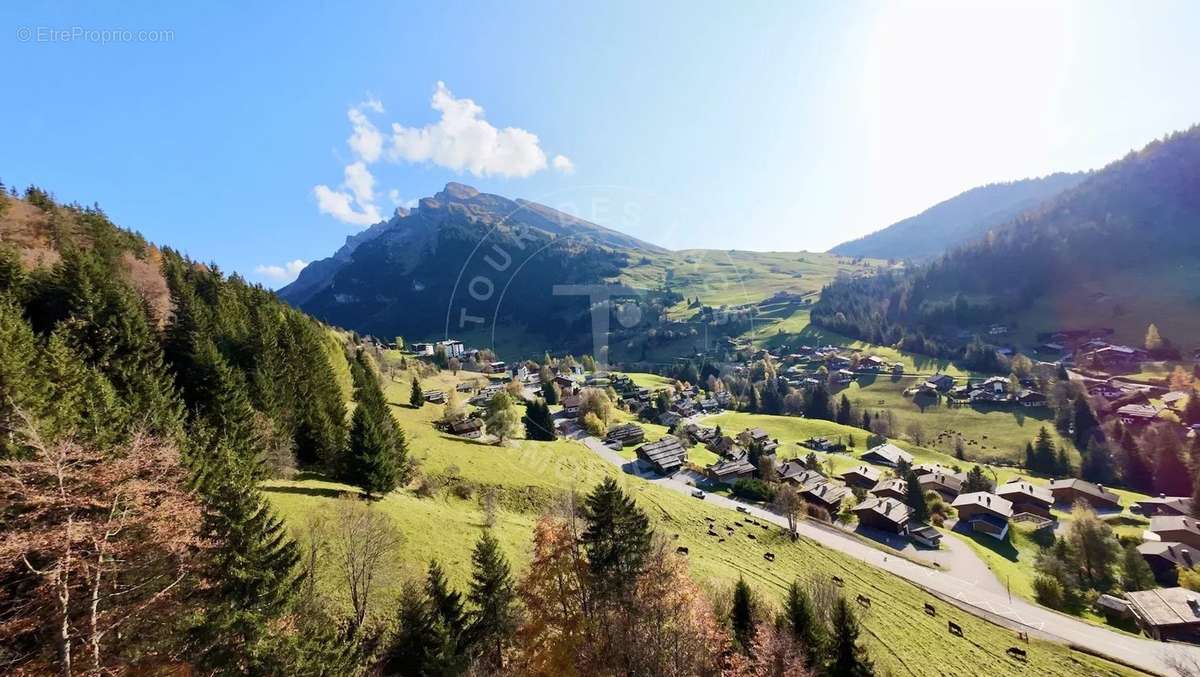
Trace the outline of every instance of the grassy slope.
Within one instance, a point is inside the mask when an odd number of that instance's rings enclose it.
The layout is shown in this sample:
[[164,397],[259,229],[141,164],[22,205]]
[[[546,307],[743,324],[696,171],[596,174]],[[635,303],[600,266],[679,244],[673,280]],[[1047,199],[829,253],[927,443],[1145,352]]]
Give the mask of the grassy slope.
[[[990,674],[1038,674],[1043,675],[1124,674],[1123,669],[1052,644],[1034,643],[1030,648],[1030,664],[1020,665],[1004,657],[1003,650],[1014,643],[1012,632],[990,624],[937,601],[910,584],[808,542],[791,543],[777,531],[742,525],[723,544],[706,535],[708,516],[722,527],[734,524],[732,513],[621,474],[582,446],[566,441],[543,443],[517,441],[510,447],[492,447],[440,435],[429,426],[441,408],[429,405],[417,410],[398,406],[394,410],[427,474],[454,473],[467,482],[497,487],[502,498],[496,533],[518,571],[527,566],[530,532],[538,513],[553,501],[555,492],[587,489],[604,476],[620,476],[663,536],[689,548],[691,572],[705,584],[727,586],[742,575],[768,599],[777,600],[794,575],[841,576],[850,595],[865,594],[875,602],[864,619],[865,635],[880,666],[894,674],[971,674],[988,664]],[[452,579],[461,586],[469,572],[469,552],[483,525],[477,501],[454,498],[444,491],[432,498],[419,499],[409,491],[399,491],[378,502],[405,534],[376,610],[387,614],[402,577],[416,574],[434,555],[444,563]],[[291,524],[301,525],[307,517],[335,505],[338,495],[354,492],[351,488],[314,479],[266,484],[269,498]],[[407,381],[389,386],[391,401],[407,401]],[[964,626],[965,639],[951,639],[944,630],[947,619]],[[444,374],[426,381],[426,388],[449,385],[452,377]],[[933,619],[921,612],[926,600],[938,606],[939,616]],[[763,552],[775,552],[775,563],[765,562]],[[754,541],[743,535],[748,531],[757,534]]]

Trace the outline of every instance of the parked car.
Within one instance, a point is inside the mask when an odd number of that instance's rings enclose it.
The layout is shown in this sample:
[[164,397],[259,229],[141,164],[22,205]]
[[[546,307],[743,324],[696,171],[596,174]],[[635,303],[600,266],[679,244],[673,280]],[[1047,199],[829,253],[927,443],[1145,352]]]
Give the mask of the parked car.
[[748,511],[746,507],[738,505],[736,509],[739,512],[744,513],[748,513]]
[[696,489],[691,492],[692,497],[703,500],[705,497],[705,492],[700,489]]

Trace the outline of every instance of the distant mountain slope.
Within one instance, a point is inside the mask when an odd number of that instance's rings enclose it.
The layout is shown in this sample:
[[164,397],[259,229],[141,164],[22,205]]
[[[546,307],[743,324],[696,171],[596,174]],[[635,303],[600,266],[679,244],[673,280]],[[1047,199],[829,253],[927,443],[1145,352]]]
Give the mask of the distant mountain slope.
[[277,292],[281,297],[295,305],[304,305],[317,294],[329,288],[338,272],[352,262],[354,252],[363,245],[387,234],[394,248],[405,246],[416,252],[430,244],[429,237],[435,234],[436,226],[450,219],[473,223],[482,229],[498,225],[503,226],[535,229],[549,235],[588,241],[593,244],[621,249],[665,252],[660,247],[531,201],[513,200],[492,194],[482,193],[469,186],[452,182],[431,198],[423,198],[415,210],[399,208],[391,219],[374,225],[359,233],[347,237],[346,242],[333,256],[313,262],[304,269],[295,281]]
[[481,192],[463,184],[451,183],[434,196],[421,199],[413,211],[398,211],[392,219],[350,238],[334,256],[309,265],[295,282],[277,292],[288,302],[330,322],[379,336],[405,335],[411,339],[453,335],[473,338],[482,345],[493,345],[497,332],[506,336],[527,331],[547,339],[538,349],[557,341],[578,343],[590,338],[589,297],[556,292],[557,285],[594,284],[616,278],[632,258],[665,254],[662,248],[536,203]]
[[[1139,343],[1148,323],[1156,323],[1165,335],[1186,346],[1200,339],[1200,269],[1200,125],[1152,143],[1090,175],[1084,182],[996,229],[982,241],[964,246],[925,266],[866,279],[838,281],[826,288],[812,314],[813,323],[864,339],[891,344],[906,338],[941,336],[937,343],[952,344],[960,329],[998,322],[1018,324],[1022,338],[1056,328],[1105,327],[1115,329],[1119,339]],[[917,345],[922,352],[938,352],[937,345]]]
[[1009,222],[1019,214],[1077,185],[1088,177],[1088,172],[1058,173],[1039,178],[992,184],[974,188],[935,205],[917,215],[907,218],[866,236],[836,246],[829,252],[846,256],[920,260],[932,258],[958,246],[983,237],[990,230]]

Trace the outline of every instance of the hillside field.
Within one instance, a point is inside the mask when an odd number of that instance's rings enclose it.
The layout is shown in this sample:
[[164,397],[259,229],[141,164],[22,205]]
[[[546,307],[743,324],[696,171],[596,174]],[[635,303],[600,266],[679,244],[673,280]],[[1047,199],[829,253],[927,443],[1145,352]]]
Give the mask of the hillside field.
[[[719,529],[736,524],[735,514],[620,473],[580,444],[563,440],[548,443],[519,441],[500,447],[444,436],[431,427],[442,408],[428,404],[419,409],[397,406],[393,408],[408,437],[410,450],[421,462],[422,471],[448,483],[431,498],[420,498],[410,489],[395,492],[376,504],[393,518],[405,536],[373,610],[383,618],[391,614],[400,581],[419,574],[429,559],[437,556],[456,585],[464,585],[469,571],[470,551],[483,526],[483,514],[476,496],[486,487],[496,490],[500,498],[496,532],[518,572],[528,564],[531,529],[539,514],[551,508],[566,491],[586,492],[603,477],[617,475],[652,519],[657,532],[674,545],[688,546],[690,571],[703,585],[726,587],[743,575],[766,601],[777,604],[787,583],[798,575],[839,576],[846,580],[846,594],[870,596],[874,605],[864,616],[864,635],[880,668],[896,675],[971,674],[979,664],[992,665],[991,674],[1106,675],[1130,674],[1126,669],[1049,643],[1035,641],[1029,648],[1030,663],[1023,665],[1005,657],[1004,650],[1015,643],[1014,633],[955,609],[904,581],[806,541],[790,542],[779,530],[740,524],[724,544],[706,535],[708,518],[714,519]],[[298,531],[310,517],[333,508],[341,496],[356,493],[353,488],[312,477],[288,481],[272,481],[263,486],[271,502]],[[389,384],[390,401],[407,402],[408,379]],[[427,380],[426,388],[450,385],[455,378],[445,372]],[[473,497],[460,499],[447,489],[451,483],[471,486]],[[958,622],[965,630],[963,640],[946,634],[946,620]],[[925,601],[936,605],[940,614],[934,619],[921,612]],[[774,552],[775,562],[764,561],[763,553]]]

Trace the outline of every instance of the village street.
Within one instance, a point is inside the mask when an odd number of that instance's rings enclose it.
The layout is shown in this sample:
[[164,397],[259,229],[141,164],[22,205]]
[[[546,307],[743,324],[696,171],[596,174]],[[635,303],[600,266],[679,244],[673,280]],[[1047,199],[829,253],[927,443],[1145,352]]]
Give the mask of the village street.
[[[953,538],[942,539],[949,551],[936,560],[947,570],[934,569],[882,551],[835,527],[801,519],[797,524],[799,534],[830,548],[887,571],[951,600],[968,612],[1050,640],[1064,642],[1096,654],[1113,658],[1153,673],[1174,674],[1169,661],[1172,656],[1200,669],[1200,647],[1163,643],[1107,629],[1006,594],[1004,586],[966,545]],[[626,472],[669,489],[690,495],[696,488],[681,479],[659,476],[635,461],[629,461],[607,447],[598,439],[577,431],[569,435]],[[710,504],[731,510],[741,509],[753,517],[787,528],[787,519],[765,509],[708,493],[705,498]]]

